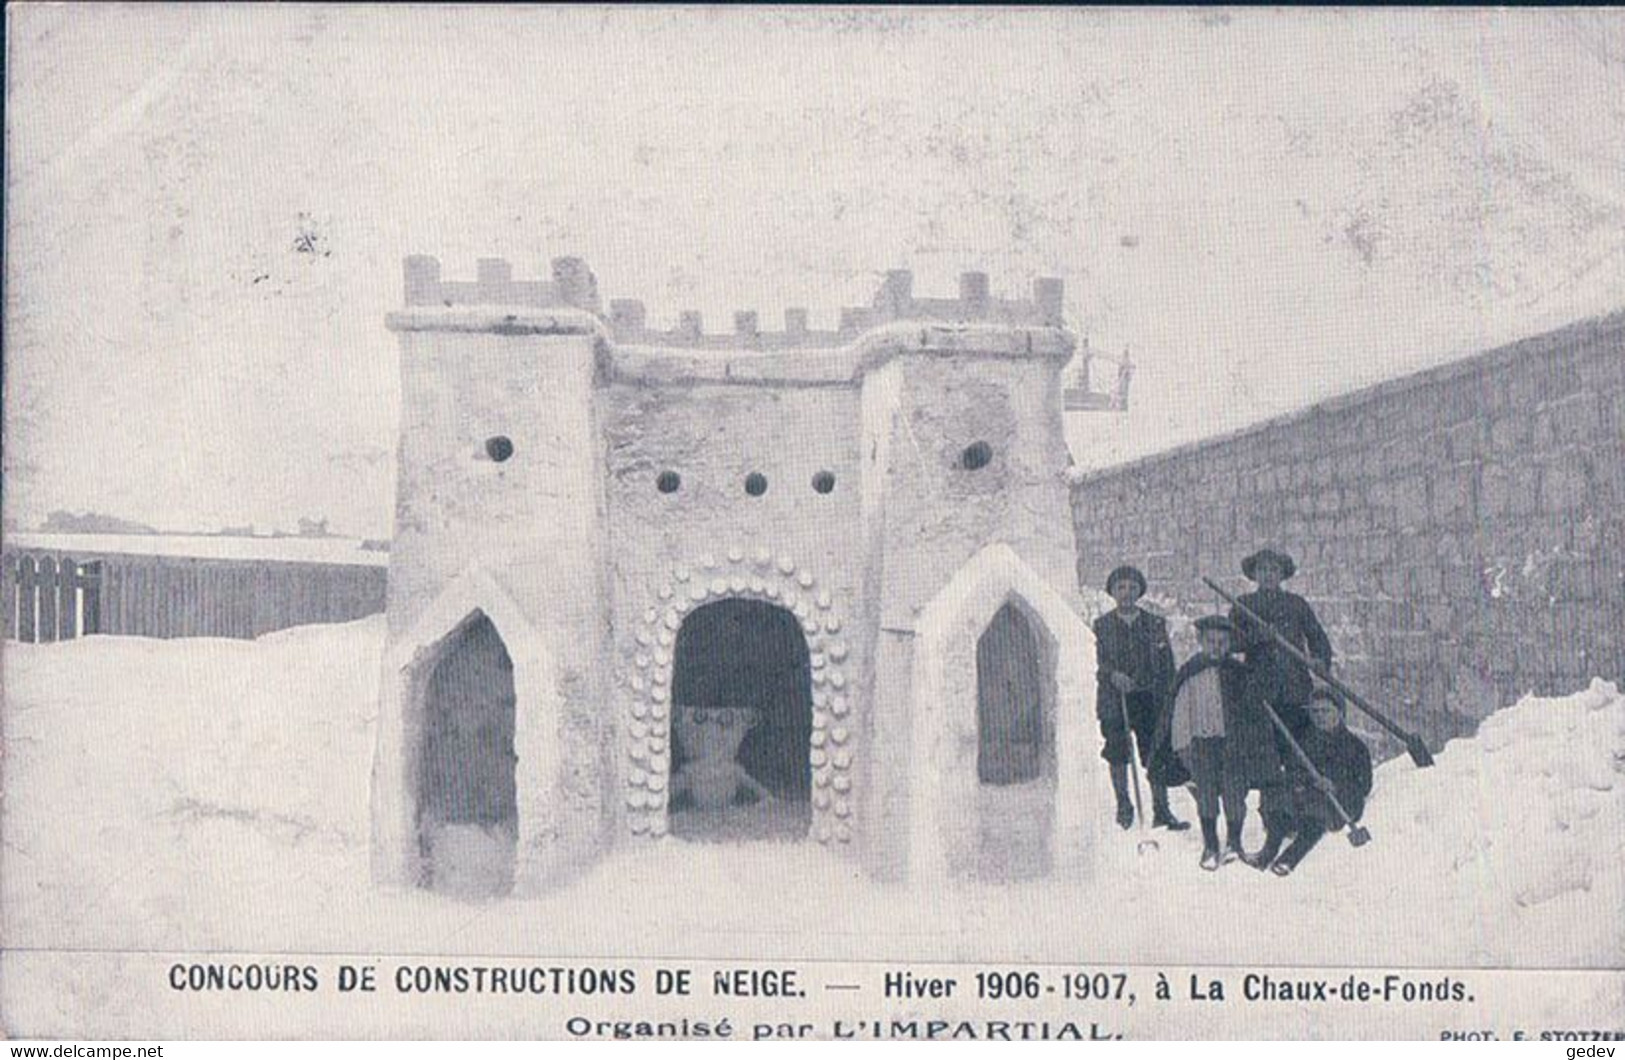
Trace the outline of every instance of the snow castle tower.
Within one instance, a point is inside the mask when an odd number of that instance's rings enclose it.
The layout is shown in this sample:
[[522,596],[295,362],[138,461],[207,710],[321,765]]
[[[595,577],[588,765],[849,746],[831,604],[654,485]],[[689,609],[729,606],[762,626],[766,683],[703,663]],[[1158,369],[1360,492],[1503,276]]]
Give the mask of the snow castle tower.
[[512,859],[513,878],[535,885],[592,855],[600,841],[608,716],[605,710],[606,634],[604,474],[593,396],[601,342],[593,276],[576,258],[552,262],[552,282],[514,282],[507,262],[482,259],[474,283],[441,282],[436,260],[414,256],[406,261],[406,307],[387,320],[400,339],[402,392],[395,531],[389,579],[387,660],[374,783],[374,862],[377,878],[395,882],[434,882],[434,867],[462,857],[487,867]]
[[592,272],[577,258],[554,259],[548,280],[515,280],[506,261],[480,260],[475,281],[444,281],[434,258],[405,261],[405,307],[387,317],[401,344],[402,412],[386,645],[373,783],[373,872],[380,883],[482,892],[536,892],[586,869],[611,848],[686,841],[813,841],[887,879],[1084,873],[1102,810],[1102,768],[1093,748],[1093,647],[1077,586],[1060,376],[1076,345],[1063,323],[1061,281],[1038,279],[1029,300],[994,298],[984,273],[964,273],[957,298],[915,298],[910,272],[889,272],[870,306],[842,310],[836,329],[810,330],[805,310],[786,310],[783,331],[764,331],[754,310],[737,312],[731,334],[707,333],[697,313],[684,313],[673,330],[652,330],[640,302],[616,299],[603,312]]

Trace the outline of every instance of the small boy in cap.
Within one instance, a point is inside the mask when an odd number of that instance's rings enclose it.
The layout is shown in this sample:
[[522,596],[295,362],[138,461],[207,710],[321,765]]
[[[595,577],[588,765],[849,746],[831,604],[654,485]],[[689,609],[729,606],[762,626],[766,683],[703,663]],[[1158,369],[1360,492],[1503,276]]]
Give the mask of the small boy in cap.
[[[1370,753],[1363,741],[1345,727],[1346,703],[1329,689],[1316,689],[1307,707],[1311,723],[1297,740],[1321,777],[1328,782],[1342,809],[1358,822],[1372,787],[1372,765]],[[1295,832],[1285,850],[1276,855],[1287,835],[1272,831],[1259,855],[1260,867],[1268,866],[1276,876],[1288,876],[1328,831],[1339,831],[1345,823],[1325,791],[1295,757],[1287,765],[1287,784],[1292,810],[1291,822]]]
[[[1225,616],[1212,615],[1196,621],[1200,651],[1180,668],[1173,684],[1172,705],[1158,731],[1157,745],[1167,740],[1193,778],[1203,840],[1202,868],[1211,871],[1236,858],[1254,864],[1242,847],[1248,788],[1274,786],[1281,773],[1268,718],[1260,701],[1268,690],[1259,679],[1268,675],[1231,656],[1232,623]],[[1225,816],[1226,842],[1220,846],[1217,820],[1221,806]]]
[[[1117,606],[1093,623],[1097,653],[1097,714],[1104,743],[1101,755],[1108,762],[1117,803],[1116,821],[1125,829],[1133,825],[1135,812],[1128,785],[1128,765],[1137,741],[1141,760],[1149,770],[1153,747],[1151,741],[1164,708],[1167,690],[1174,671],[1174,659],[1165,620],[1137,606],[1148,586],[1143,572],[1126,564],[1110,572],[1105,585]],[[1153,826],[1183,831],[1190,825],[1174,817],[1169,806],[1167,786],[1152,780]]]

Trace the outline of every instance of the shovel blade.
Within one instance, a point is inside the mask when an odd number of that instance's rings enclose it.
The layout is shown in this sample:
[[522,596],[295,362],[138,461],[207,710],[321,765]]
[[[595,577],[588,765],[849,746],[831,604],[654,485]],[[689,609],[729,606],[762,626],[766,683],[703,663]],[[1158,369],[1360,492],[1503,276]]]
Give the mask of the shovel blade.
[[1371,836],[1368,830],[1362,826],[1351,824],[1348,834],[1348,838],[1351,845],[1355,847],[1360,847],[1365,845],[1370,842]]

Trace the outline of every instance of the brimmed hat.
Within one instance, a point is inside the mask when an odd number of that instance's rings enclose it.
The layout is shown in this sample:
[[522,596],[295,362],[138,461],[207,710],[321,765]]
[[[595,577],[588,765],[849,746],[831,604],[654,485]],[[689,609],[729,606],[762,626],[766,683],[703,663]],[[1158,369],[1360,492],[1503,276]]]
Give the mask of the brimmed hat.
[[1260,562],[1272,561],[1281,567],[1283,574],[1283,580],[1290,578],[1296,573],[1296,563],[1289,554],[1270,548],[1263,548],[1243,559],[1241,566],[1243,574],[1250,580],[1257,581],[1255,574],[1256,567]]
[[1108,576],[1105,583],[1106,590],[1109,595],[1113,585],[1119,581],[1125,579],[1132,580],[1138,585],[1138,596],[1144,596],[1148,588],[1147,581],[1143,573],[1137,568],[1131,565],[1123,565],[1114,569]]
[[1230,633],[1234,633],[1234,626],[1228,617],[1221,615],[1208,615],[1197,619],[1194,624],[1198,632],[1212,629]]

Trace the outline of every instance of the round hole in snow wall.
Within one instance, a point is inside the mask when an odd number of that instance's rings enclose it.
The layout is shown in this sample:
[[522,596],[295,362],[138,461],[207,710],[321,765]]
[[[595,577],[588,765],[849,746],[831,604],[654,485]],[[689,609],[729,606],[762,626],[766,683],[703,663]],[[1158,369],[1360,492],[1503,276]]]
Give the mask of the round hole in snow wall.
[[681,480],[679,474],[671,470],[661,471],[656,480],[656,487],[662,493],[670,494],[675,492],[680,488]]
[[820,471],[813,476],[811,484],[813,489],[820,494],[829,494],[835,486],[835,477],[833,473],[828,471]]
[[766,492],[768,484],[765,476],[759,472],[752,472],[745,478],[745,491],[751,496],[761,496]]
[[960,466],[967,470],[975,470],[985,467],[992,460],[992,447],[985,441],[976,441],[963,450],[960,460]]
[[502,435],[496,435],[487,439],[485,443],[485,451],[489,458],[496,462],[504,462],[512,456],[514,451],[514,445],[509,437]]

